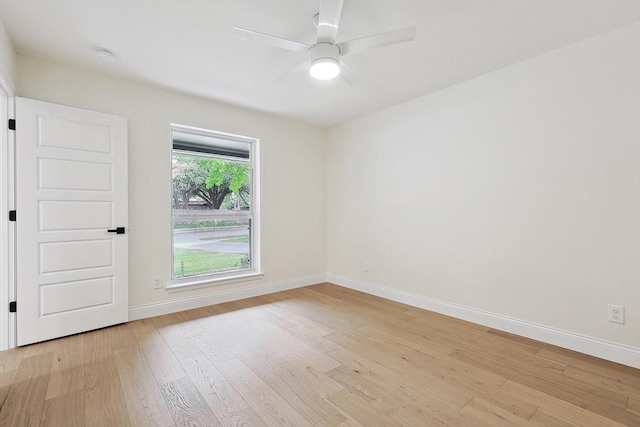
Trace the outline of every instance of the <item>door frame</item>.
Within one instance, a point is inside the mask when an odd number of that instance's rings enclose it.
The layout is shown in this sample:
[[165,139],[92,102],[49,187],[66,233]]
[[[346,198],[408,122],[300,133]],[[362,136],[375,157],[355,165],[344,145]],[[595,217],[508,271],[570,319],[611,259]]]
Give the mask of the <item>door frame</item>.
[[0,253],[0,351],[16,347],[16,318],[15,313],[9,313],[9,302],[15,300],[16,291],[15,282],[15,234],[16,230],[15,223],[9,222],[8,211],[15,208],[15,132],[8,130],[8,119],[15,118],[14,99],[16,93],[13,85],[0,66],[0,202]]

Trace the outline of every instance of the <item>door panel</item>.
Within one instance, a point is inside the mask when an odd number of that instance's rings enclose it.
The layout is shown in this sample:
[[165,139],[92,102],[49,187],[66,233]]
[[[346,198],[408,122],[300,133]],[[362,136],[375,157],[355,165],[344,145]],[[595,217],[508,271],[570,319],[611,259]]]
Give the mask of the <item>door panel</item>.
[[57,117],[44,116],[39,118],[38,126],[43,131],[38,140],[38,145],[44,147],[52,147],[103,153],[111,153],[112,149],[112,143],[110,127],[99,123],[88,123]]
[[39,231],[82,230],[104,230],[111,227],[113,220],[113,209],[112,202],[88,201],[41,201],[38,208],[39,218]]
[[127,126],[125,118],[21,98],[16,98],[16,209],[18,213],[17,228],[17,344],[23,345],[120,323],[128,321],[128,235],[107,232],[108,230],[127,226]]
[[69,161],[56,159],[41,159],[39,167],[39,189],[64,190],[79,190],[112,191],[112,169],[111,165],[102,163],[92,162]]
[[41,317],[64,313],[68,314],[73,311],[92,309],[101,306],[113,304],[113,277],[104,277],[102,278],[92,279],[73,282],[58,283],[41,286]]
[[60,272],[92,268],[113,267],[113,241],[109,239],[107,240],[91,240],[77,241],[40,243],[40,273],[47,273]]

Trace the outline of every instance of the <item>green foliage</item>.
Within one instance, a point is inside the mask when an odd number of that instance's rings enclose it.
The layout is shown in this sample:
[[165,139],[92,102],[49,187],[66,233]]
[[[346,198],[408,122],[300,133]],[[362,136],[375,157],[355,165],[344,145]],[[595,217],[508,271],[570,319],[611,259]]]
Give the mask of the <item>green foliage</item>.
[[173,227],[175,229],[187,229],[200,228],[229,227],[248,226],[248,221],[230,220],[211,220],[207,221],[196,221],[185,223],[175,223]]
[[249,165],[245,163],[236,163],[217,160],[205,160],[198,160],[200,170],[209,170],[206,180],[206,188],[210,189],[215,186],[216,187],[227,186],[234,194],[238,194],[241,189],[249,184]]
[[247,234],[243,236],[235,237],[220,240],[220,242],[239,243],[250,243],[250,238]]
[[235,265],[241,269],[246,269],[250,268],[250,260],[248,254],[245,254],[241,256],[239,263],[239,265],[237,264]]
[[178,278],[195,275],[250,268],[247,254],[220,253],[198,250],[174,248],[174,277]]
[[185,156],[177,156],[173,162],[173,205],[177,208],[185,208],[191,198],[197,195],[201,189],[205,184],[207,176],[207,171],[200,169],[194,160]]
[[173,165],[173,190],[174,208],[185,209],[189,207],[189,201],[196,196],[212,209],[231,209],[250,204],[250,168],[248,163],[198,158],[186,156],[174,156]]

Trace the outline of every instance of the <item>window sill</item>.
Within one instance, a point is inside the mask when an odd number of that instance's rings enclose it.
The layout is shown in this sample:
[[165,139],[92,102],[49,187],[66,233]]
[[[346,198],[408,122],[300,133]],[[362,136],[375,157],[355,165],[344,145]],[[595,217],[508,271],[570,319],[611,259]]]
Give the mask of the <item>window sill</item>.
[[172,283],[165,287],[165,290],[172,292],[177,292],[190,290],[224,285],[258,279],[263,277],[265,273],[259,272],[247,272],[231,276],[215,278],[207,277],[209,278],[195,278],[192,280],[177,281]]

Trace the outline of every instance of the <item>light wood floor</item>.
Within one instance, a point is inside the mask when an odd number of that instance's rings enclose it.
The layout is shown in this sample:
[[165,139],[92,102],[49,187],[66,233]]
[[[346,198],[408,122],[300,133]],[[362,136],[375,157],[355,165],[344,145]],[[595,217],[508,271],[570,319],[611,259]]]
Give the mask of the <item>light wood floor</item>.
[[519,337],[328,284],[322,284],[271,295],[153,318],[0,353],[0,426],[24,426],[242,426],[500,426],[602,426],[617,425],[640,426],[640,371]]

